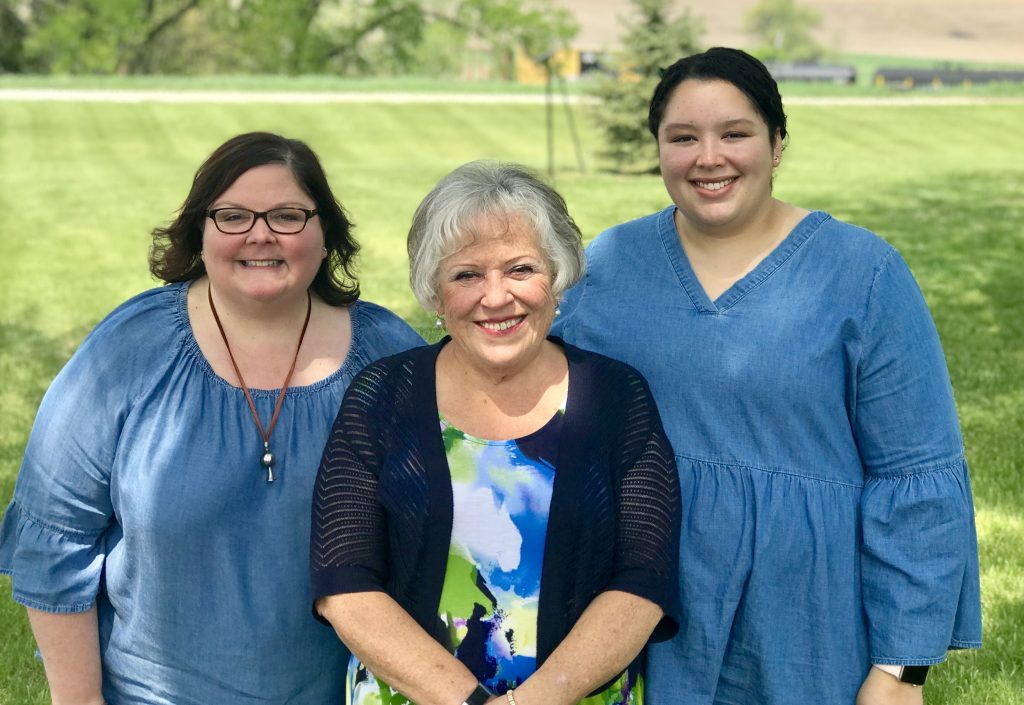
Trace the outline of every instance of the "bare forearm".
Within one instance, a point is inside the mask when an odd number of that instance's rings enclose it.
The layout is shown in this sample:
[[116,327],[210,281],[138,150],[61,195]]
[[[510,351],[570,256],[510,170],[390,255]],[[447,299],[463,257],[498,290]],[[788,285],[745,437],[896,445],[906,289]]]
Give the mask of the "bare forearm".
[[329,596],[318,601],[317,608],[321,615],[328,620],[351,651],[371,672],[418,705],[459,705],[473,690],[478,682],[469,670],[430,636],[388,594],[377,592],[365,592]]
[[28,617],[42,656],[53,705],[102,705],[102,671],[100,657],[97,615],[95,606],[86,612],[67,614],[54,614],[27,608]]
[[923,688],[901,682],[891,675],[875,668],[871,668],[857,696],[856,705],[923,705]]
[[662,609],[654,603],[626,592],[608,591],[597,596],[584,612],[575,626],[537,672],[515,691],[516,705],[569,705],[582,699],[592,691],[621,672],[640,652],[663,615]]

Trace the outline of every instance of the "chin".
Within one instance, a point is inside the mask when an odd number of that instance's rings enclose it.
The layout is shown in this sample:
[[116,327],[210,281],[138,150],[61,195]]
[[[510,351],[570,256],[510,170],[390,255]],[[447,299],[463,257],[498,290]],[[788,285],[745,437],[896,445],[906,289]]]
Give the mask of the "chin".
[[265,303],[270,303],[288,295],[292,290],[292,288],[279,284],[273,285],[256,286],[244,288],[241,293],[248,298],[256,302]]

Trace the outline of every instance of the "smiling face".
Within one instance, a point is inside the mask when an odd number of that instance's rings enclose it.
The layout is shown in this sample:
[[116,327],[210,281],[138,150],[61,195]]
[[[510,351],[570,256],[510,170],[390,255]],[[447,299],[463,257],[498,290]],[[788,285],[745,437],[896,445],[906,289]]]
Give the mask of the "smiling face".
[[687,79],[680,83],[667,103],[658,133],[658,143],[661,172],[667,191],[677,207],[677,223],[688,232],[712,235],[737,234],[767,214],[772,203],[771,188],[772,170],[778,163],[781,145],[778,135],[770,135],[767,124],[743,92],[727,81]]
[[553,320],[556,303],[551,290],[552,281],[551,268],[539,245],[536,235],[523,218],[514,215],[506,217],[482,216],[475,221],[472,235],[464,247],[442,261],[439,273],[440,304],[438,311],[445,319],[452,341],[453,352],[462,363],[471,365],[486,374],[509,374],[523,369],[539,355]]
[[[282,301],[291,298],[304,298],[324,256],[324,237],[319,218],[314,215],[299,234],[275,234],[261,217],[256,220],[251,230],[242,234],[227,234],[220,232],[209,218],[205,219],[203,239],[203,260],[212,286],[218,294],[241,303]],[[280,164],[267,164],[246,171],[210,205],[209,209],[239,207],[259,212],[285,207],[295,207],[310,210],[317,208],[312,198],[300,187],[289,168]]]

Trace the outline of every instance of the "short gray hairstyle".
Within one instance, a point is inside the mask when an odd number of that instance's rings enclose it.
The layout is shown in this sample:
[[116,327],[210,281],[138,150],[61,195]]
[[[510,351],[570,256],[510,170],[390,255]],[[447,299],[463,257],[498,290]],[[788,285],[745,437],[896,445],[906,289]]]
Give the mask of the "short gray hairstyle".
[[471,235],[475,220],[481,216],[521,216],[536,234],[541,250],[545,253],[552,272],[552,293],[557,299],[583,276],[585,264],[580,230],[568,212],[564,199],[529,169],[517,164],[486,160],[479,160],[462,165],[440,180],[417,208],[408,234],[407,245],[410,262],[410,285],[415,296],[426,310],[435,310],[439,304],[439,275],[441,262],[464,246]]

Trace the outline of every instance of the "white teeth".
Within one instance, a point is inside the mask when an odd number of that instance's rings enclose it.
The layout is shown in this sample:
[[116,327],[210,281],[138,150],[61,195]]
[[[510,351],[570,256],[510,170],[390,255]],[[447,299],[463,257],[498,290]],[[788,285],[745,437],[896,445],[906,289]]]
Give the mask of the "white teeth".
[[488,330],[497,331],[501,331],[506,330],[516,325],[523,320],[524,317],[519,317],[496,323],[488,322],[481,322],[480,325]]
[[736,179],[731,178],[723,181],[713,182],[702,182],[700,181],[696,182],[698,186],[707,190],[716,191],[721,189],[731,184]]
[[275,260],[247,260],[243,262],[244,266],[251,267],[273,267],[279,265],[281,261]]

